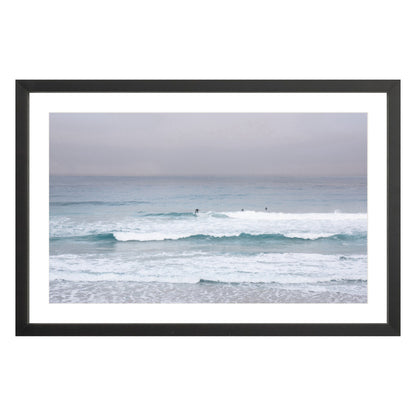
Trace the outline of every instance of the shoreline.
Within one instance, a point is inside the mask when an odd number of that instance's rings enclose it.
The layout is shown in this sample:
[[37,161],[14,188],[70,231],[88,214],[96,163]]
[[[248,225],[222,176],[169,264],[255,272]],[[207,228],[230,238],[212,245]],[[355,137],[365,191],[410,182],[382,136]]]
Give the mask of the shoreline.
[[343,283],[309,286],[305,288],[289,288],[273,283],[200,283],[196,284],[188,283],[161,283],[153,282],[149,283],[113,281],[82,281],[50,280],[49,285],[49,303],[111,303],[115,304],[132,303],[158,304],[233,303],[331,303],[367,303],[367,282],[362,282],[353,295],[351,292],[351,284]]

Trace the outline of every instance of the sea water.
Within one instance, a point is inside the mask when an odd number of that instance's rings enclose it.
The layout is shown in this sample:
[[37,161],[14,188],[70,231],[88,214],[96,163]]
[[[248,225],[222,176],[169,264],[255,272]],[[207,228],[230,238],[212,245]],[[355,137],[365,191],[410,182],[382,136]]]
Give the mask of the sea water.
[[326,177],[312,178],[290,177],[74,177],[50,176],[50,302],[137,303],[314,302],[336,302],[361,303],[367,301],[367,186],[365,177]]

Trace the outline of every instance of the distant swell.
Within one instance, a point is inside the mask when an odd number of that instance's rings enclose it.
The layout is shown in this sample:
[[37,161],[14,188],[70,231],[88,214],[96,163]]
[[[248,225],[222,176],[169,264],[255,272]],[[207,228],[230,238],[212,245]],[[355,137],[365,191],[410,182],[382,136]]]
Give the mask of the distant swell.
[[186,217],[196,217],[196,214],[195,214],[191,212],[171,212],[169,213],[151,213],[143,215],[145,217],[181,217],[179,218]]
[[74,202],[70,201],[66,201],[58,202],[60,201],[56,201],[54,202],[50,202],[50,206],[76,206],[80,205],[105,206],[117,206],[126,205],[145,204],[149,204],[149,202],[145,201],[124,201],[120,202],[116,201],[78,201]]

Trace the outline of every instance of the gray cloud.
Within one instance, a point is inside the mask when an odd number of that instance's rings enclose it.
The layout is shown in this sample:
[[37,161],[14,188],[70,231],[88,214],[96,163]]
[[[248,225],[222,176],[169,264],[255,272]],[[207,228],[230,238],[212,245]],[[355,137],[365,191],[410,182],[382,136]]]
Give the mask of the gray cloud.
[[50,173],[60,175],[283,175],[365,175],[367,168],[367,115],[363,113],[50,113]]

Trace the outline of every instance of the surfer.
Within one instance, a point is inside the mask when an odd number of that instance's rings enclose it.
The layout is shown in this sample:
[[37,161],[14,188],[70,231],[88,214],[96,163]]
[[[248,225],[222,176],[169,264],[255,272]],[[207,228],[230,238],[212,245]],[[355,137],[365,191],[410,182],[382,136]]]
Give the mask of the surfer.
[[269,208],[265,207],[265,211],[269,210],[267,209]]
[[199,209],[195,209],[195,215],[199,213]]
[[242,208],[241,211],[244,211],[244,208]]

